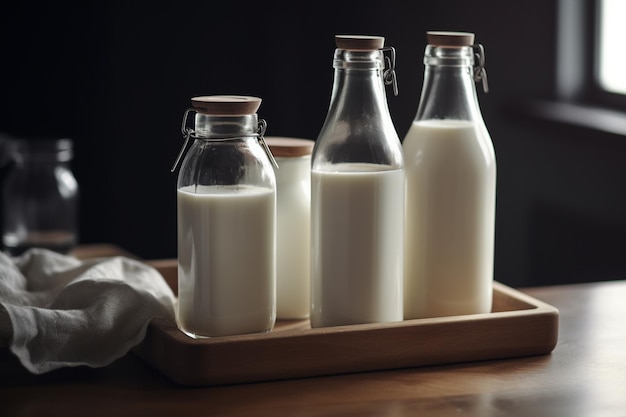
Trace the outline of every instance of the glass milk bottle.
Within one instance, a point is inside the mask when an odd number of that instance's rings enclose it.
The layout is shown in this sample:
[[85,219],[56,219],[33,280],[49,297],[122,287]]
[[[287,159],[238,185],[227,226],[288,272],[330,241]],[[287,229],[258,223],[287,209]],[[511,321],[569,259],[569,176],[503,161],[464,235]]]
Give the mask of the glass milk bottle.
[[486,76],[484,70],[484,53],[481,45],[474,45],[474,35],[469,33],[447,32],[428,32],[424,61],[425,65],[424,83],[416,117],[403,142],[406,171],[406,221],[404,313],[406,319],[490,312],[492,303],[496,181],[496,164],[493,145],[484,123],[479,107],[474,82],[481,81],[486,92]]
[[[271,155],[263,139],[266,121],[259,121],[256,112],[261,102],[259,98],[243,96],[205,96],[192,98],[192,108],[186,111],[183,121],[183,135],[195,139],[182,163],[178,177],[177,193],[178,241],[178,323],[181,330],[192,337],[208,337],[271,331],[275,321],[275,215],[276,186]],[[195,112],[195,129],[186,128],[186,120],[189,112]]]
[[78,240],[78,209],[79,187],[70,167],[70,163],[73,157],[73,141],[68,138],[55,140],[39,139],[24,139],[12,140],[8,146],[10,157],[13,161],[13,166],[10,170],[2,188],[2,203],[3,223],[2,244],[4,249],[8,254],[16,256],[33,247],[43,248],[66,254],[75,246]]
[[277,276],[277,304],[277,319],[301,319],[309,317],[310,307],[310,196],[311,154],[315,142],[307,139],[276,137],[265,138],[280,168],[276,171],[277,191]]
[[[387,105],[384,84],[395,84],[395,51],[391,48],[383,48],[385,38],[372,36],[336,36],[336,48],[334,56],[334,83],[327,117],[316,142],[312,157],[311,236],[312,287],[311,326],[318,327],[380,322],[402,321],[404,168],[401,145],[391,119]],[[383,53],[383,49],[391,51],[391,59]],[[385,70],[386,60],[390,66]]]

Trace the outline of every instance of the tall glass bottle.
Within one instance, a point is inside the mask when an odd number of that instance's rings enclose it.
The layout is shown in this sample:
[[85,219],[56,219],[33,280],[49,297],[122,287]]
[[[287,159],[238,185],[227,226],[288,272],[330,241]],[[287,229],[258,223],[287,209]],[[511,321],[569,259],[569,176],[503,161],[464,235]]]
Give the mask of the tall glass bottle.
[[[186,111],[183,123],[183,132],[187,139],[193,137],[194,141],[181,165],[177,187],[178,247],[178,322],[181,330],[193,337],[208,337],[270,331],[275,322],[275,247],[276,187],[275,177],[270,161],[271,155],[263,139],[264,121],[259,122],[256,112],[262,100],[254,97],[232,96],[206,96],[192,98],[193,108]],[[187,113],[195,111],[195,129],[185,128]]]
[[[318,327],[402,320],[404,169],[401,145],[391,119],[387,105],[384,84],[395,84],[395,55],[391,47],[391,60],[383,54],[384,38],[371,36],[336,36],[337,48],[334,55],[334,83],[327,117],[316,142],[312,157],[311,256],[312,267],[311,271],[312,291],[311,326]],[[385,72],[385,59],[390,65]]]
[[486,313],[491,310],[494,251],[496,164],[493,145],[481,114],[474,85],[475,81],[481,81],[486,89],[483,46],[474,45],[474,35],[469,33],[447,32],[428,32],[424,61],[425,71],[423,88],[416,117],[403,142],[406,170],[406,222],[404,312],[405,319],[478,313]]

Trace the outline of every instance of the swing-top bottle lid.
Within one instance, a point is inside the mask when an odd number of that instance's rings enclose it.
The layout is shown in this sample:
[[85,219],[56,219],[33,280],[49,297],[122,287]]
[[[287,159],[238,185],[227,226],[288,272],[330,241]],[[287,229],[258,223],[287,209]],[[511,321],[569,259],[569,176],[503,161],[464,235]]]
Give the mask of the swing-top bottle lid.
[[233,116],[255,114],[260,106],[261,102],[261,98],[250,96],[228,95],[214,95],[212,96],[198,96],[191,99],[193,108],[199,113],[222,116]]
[[475,36],[473,33],[465,32],[434,31],[427,31],[427,40],[428,44],[436,46],[449,47],[457,47],[470,46],[474,44],[474,40]]
[[385,38],[380,36],[360,35],[335,35],[335,40],[337,48],[347,50],[355,50],[360,51],[375,50],[383,48],[384,44]]

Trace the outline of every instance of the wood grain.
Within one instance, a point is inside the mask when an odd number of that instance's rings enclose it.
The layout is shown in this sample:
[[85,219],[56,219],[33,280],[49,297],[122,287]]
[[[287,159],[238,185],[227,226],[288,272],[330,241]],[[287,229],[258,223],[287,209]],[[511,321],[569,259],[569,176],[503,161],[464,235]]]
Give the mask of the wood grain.
[[539,416],[598,417],[623,416],[626,409],[626,302],[626,280],[522,289],[518,292],[554,306],[559,310],[558,342],[551,354],[463,363],[253,383],[190,388],[181,387],[133,354],[129,354],[106,367],[94,369],[83,367],[63,369],[42,375],[31,375],[7,349],[0,349],[0,416],[107,416],[116,415],[151,416],[287,416],[310,417],[320,416],[399,417],[420,415],[437,416],[463,415],[467,416],[516,417]]

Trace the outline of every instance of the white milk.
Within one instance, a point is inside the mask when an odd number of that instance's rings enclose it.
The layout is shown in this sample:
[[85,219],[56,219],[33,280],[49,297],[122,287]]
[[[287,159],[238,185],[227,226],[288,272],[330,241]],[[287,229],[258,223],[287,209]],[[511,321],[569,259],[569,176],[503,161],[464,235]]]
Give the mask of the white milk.
[[312,300],[311,323],[312,327],[320,327],[362,323],[402,321],[402,307],[404,174],[402,170],[380,170],[386,167],[370,164],[341,164],[333,166],[336,172],[312,171],[311,243],[312,249]]
[[275,157],[279,167],[276,173],[277,201],[277,234],[276,238],[277,250],[277,274],[276,278],[277,302],[276,308],[277,318],[292,319],[309,317],[310,309],[310,178],[311,157],[309,155],[298,157]]
[[179,326],[187,333],[196,337],[206,337],[270,331],[273,326],[275,318],[275,193],[265,188],[237,186],[198,186],[197,194],[193,192],[194,186],[180,188],[177,192],[178,214],[178,232]]
[[405,319],[491,312],[492,301],[496,168],[493,145],[484,127],[468,121],[452,120],[427,120],[413,123],[403,142],[406,174],[406,226],[404,303]]

